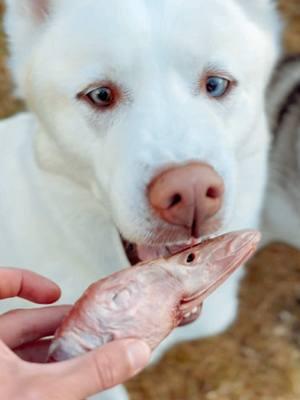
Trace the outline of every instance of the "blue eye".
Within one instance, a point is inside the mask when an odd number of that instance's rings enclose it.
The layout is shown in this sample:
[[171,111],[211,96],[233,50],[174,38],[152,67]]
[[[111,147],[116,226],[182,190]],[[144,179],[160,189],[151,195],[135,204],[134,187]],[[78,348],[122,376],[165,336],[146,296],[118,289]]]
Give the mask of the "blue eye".
[[206,90],[208,94],[212,97],[217,98],[219,98],[225,95],[230,87],[230,81],[227,79],[220,77],[208,77],[206,83]]

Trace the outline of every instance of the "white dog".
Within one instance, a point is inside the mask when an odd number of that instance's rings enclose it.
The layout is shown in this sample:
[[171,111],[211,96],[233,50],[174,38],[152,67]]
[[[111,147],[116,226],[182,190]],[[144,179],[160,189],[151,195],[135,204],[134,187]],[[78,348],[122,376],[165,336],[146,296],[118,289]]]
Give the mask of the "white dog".
[[270,166],[270,176],[265,204],[263,223],[264,237],[266,241],[282,241],[300,248],[300,56],[293,56],[284,59],[279,65],[273,79],[268,92],[268,110],[274,137],[271,155]]
[[[280,24],[272,0],[84,0],[7,0],[8,11],[5,22],[11,53],[10,63],[18,94],[25,99],[30,111],[0,123],[0,264],[30,268],[50,277],[60,284],[63,290],[63,301],[74,301],[91,282],[139,260],[174,251],[191,240],[227,231],[257,226],[265,185],[269,134],[266,122],[264,96],[266,87],[280,48]],[[206,302],[202,316],[195,324],[179,329],[162,344],[159,354],[175,342],[217,333],[227,327],[235,316],[237,303],[236,296],[240,274],[236,274]],[[198,310],[192,315],[186,315],[186,322],[196,319]],[[118,392],[114,398],[121,399],[122,395]]]

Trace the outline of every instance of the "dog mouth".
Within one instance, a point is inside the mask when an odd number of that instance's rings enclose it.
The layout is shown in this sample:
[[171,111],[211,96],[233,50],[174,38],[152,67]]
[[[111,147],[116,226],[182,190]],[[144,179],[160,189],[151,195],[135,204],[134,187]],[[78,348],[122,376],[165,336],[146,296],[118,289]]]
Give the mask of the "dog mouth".
[[149,262],[158,258],[167,257],[198,244],[205,240],[213,238],[221,234],[223,225],[218,217],[210,220],[202,227],[201,234],[198,238],[191,236],[192,232],[189,233],[190,237],[188,240],[175,241],[177,240],[166,241],[164,235],[161,235],[161,231],[153,232],[154,236],[156,237],[155,244],[139,243],[135,243],[128,240],[119,231],[119,235],[122,243],[124,251],[131,266],[133,266],[141,262]]
[[188,241],[183,243],[174,244],[166,245],[168,244],[154,246],[137,244],[128,241],[121,236],[123,247],[128,260],[132,266],[133,266],[141,262],[145,262],[153,260],[157,258],[171,256],[179,252],[202,242],[204,239],[195,239],[193,238]]

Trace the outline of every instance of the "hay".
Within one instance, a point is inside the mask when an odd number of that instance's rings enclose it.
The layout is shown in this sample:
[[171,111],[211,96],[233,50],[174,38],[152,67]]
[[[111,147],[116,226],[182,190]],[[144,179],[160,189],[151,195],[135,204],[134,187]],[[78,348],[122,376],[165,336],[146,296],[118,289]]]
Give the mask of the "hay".
[[285,34],[284,38],[284,42],[287,53],[300,53],[300,0],[280,0],[280,9],[285,18],[286,26]]
[[[22,109],[23,107],[22,103],[18,100],[13,97],[13,90],[10,77],[6,65],[6,54],[5,39],[2,33],[2,24],[0,19],[0,118],[4,118],[9,116]],[[0,0],[0,17],[4,11],[3,1]]]

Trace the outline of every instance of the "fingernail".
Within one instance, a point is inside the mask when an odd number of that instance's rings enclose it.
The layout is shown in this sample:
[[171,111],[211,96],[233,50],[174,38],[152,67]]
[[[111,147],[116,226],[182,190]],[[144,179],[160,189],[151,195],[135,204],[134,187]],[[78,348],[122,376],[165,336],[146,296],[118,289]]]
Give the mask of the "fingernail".
[[135,341],[130,341],[127,348],[128,354],[134,373],[135,374],[137,373],[146,366],[148,362],[150,357],[151,351],[149,347],[145,342],[138,340],[133,340]]

